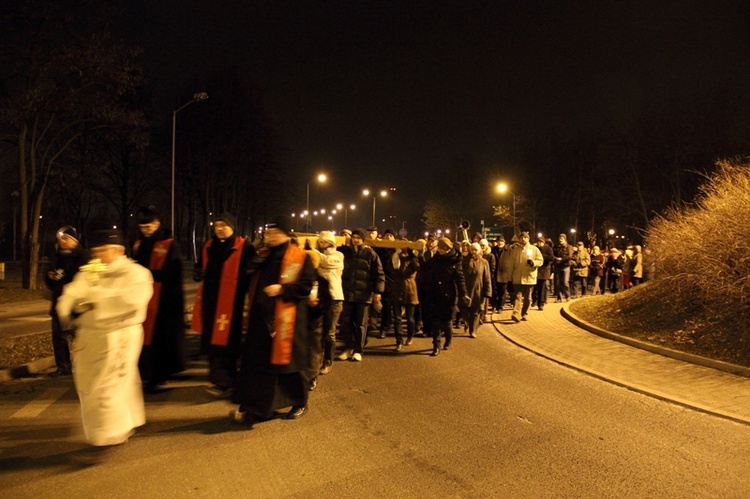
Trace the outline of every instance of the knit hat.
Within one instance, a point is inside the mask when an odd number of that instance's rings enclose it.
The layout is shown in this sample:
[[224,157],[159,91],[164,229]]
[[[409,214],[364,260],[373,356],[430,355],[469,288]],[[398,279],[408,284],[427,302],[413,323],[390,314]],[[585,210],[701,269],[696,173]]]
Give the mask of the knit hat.
[[221,221],[228,225],[232,230],[236,230],[236,218],[232,215],[230,213],[224,212],[215,217],[214,222]]
[[336,242],[335,237],[331,231],[321,231],[319,235],[319,240],[326,241],[335,246]]
[[140,206],[137,221],[138,225],[143,225],[151,223],[160,219],[159,214],[154,205],[147,206]]
[[471,249],[472,249],[476,251],[481,251],[481,247],[480,244],[475,242],[470,245]]
[[361,238],[364,239],[366,238],[364,229],[358,228],[357,228],[352,231],[352,236],[357,235]]
[[488,240],[483,238],[483,239],[480,240],[479,244],[482,246],[489,246],[489,244]]
[[453,248],[453,244],[449,238],[445,237],[441,237],[438,241],[437,243],[438,247],[444,250],[448,250]]
[[68,237],[78,241],[79,239],[77,230],[71,226],[63,226],[57,230],[56,236],[61,239],[64,237]]
[[384,231],[383,236],[390,234],[394,236],[395,238],[396,234],[392,229],[389,228]]
[[341,236],[345,236],[344,237],[353,235],[352,234],[352,230],[351,229],[347,227],[342,227],[339,232]]
[[285,232],[289,236],[291,236],[293,231],[292,227],[294,223],[292,218],[288,215],[279,215],[270,222],[266,224],[266,229],[276,229]]

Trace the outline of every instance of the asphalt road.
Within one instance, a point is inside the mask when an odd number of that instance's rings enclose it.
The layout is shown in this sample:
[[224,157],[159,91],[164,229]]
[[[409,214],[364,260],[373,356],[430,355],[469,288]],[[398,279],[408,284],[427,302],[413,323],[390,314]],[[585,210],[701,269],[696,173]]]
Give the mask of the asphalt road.
[[6,497],[344,497],[749,497],[750,485],[745,465],[750,451],[750,427],[647,397],[553,363],[511,344],[485,324],[475,340],[460,335],[451,350],[429,358],[430,340],[419,338],[398,355],[391,351],[393,339],[371,340],[362,363],[338,362],[311,396],[309,414],[297,421],[273,420],[246,430],[232,426],[226,419],[231,404],[213,400],[204,393],[205,366],[199,363],[162,393],[147,397],[147,425],[109,461],[97,467],[81,468],[71,463],[68,455],[84,446],[72,380],[28,378],[0,384],[0,489]]

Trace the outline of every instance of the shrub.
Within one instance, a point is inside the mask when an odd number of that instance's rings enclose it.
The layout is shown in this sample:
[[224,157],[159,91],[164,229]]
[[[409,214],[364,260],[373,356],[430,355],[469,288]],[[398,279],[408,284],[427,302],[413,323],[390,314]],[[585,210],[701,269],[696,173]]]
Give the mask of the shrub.
[[750,352],[750,339],[747,325],[750,312],[748,301],[750,290],[750,180],[750,164],[747,159],[717,162],[717,170],[701,188],[696,200],[690,206],[676,207],[669,210],[650,225],[646,242],[652,252],[655,271],[653,290],[672,312],[705,329],[704,333],[713,337],[726,345],[731,344],[736,355],[745,355]]

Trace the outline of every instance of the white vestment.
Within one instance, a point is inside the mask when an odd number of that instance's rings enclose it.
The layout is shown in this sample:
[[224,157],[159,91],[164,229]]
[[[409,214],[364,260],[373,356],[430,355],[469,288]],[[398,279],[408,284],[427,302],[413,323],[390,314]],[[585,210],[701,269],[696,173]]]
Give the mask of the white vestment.
[[124,443],[136,427],[145,424],[145,411],[138,365],[143,339],[142,324],[146,317],[148,303],[153,293],[152,276],[150,271],[121,255],[93,280],[91,272],[83,271],[77,273],[73,281],[67,285],[57,303],[57,312],[63,321],[68,321],[72,313],[84,312],[74,321],[77,327],[72,356],[75,385],[81,405],[81,412],[86,439],[94,446],[112,445]]

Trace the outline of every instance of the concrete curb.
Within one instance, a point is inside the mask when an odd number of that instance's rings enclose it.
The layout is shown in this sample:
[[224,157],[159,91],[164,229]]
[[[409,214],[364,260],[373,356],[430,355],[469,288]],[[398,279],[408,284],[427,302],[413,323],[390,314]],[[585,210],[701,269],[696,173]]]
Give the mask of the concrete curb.
[[56,365],[54,357],[47,357],[45,358],[39,359],[20,366],[0,370],[0,382],[11,381],[9,380],[24,378],[37,374]]
[[625,336],[608,331],[583,320],[572,313],[569,309],[570,303],[568,302],[562,307],[561,312],[562,316],[580,328],[609,340],[617,341],[621,343],[677,360],[715,369],[732,374],[746,377],[750,377],[750,368],[708,358],[664,347]]

